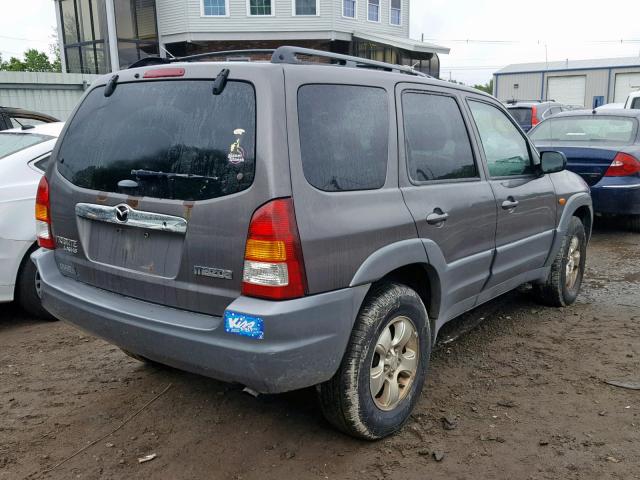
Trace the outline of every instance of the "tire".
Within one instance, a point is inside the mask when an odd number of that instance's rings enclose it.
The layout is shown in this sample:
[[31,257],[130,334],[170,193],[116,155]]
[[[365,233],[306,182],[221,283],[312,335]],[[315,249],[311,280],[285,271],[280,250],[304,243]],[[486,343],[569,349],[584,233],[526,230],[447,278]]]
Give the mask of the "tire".
[[638,233],[640,233],[640,215],[634,215],[636,216],[632,216],[628,217],[627,222],[627,227],[630,231]]
[[[548,279],[544,284],[535,286],[534,290],[539,301],[546,305],[556,307],[565,307],[574,303],[579,293],[583,278],[585,268],[587,243],[585,229],[579,218],[573,217],[558,253],[554,259]],[[570,261],[569,256],[570,250],[579,254],[578,260],[574,253],[571,265],[573,266],[572,271],[575,277],[568,276],[568,270]],[[571,245],[577,240],[577,248]]]
[[31,261],[30,256],[35,249],[31,249],[25,256],[22,262],[18,275],[16,290],[16,299],[22,308],[29,314],[40,319],[50,321],[58,320],[54,317],[42,307],[40,296],[38,292],[38,287],[40,280],[36,265]]
[[[416,292],[407,286],[396,283],[386,283],[373,287],[365,301],[357,318],[341,365],[333,378],[317,387],[319,402],[324,416],[336,428],[353,437],[369,440],[381,439],[398,431],[406,422],[420,396],[428,367],[431,350],[431,330],[425,306]],[[393,402],[393,383],[399,384],[397,402]],[[402,368],[410,366],[415,370],[412,376]],[[375,398],[372,391],[377,389],[376,385],[383,385]],[[387,350],[381,347],[383,343],[392,346]],[[401,350],[394,349],[405,342]],[[389,357],[384,355],[383,351],[391,352]],[[411,326],[413,335],[408,335]],[[395,341],[403,338],[403,342]]]

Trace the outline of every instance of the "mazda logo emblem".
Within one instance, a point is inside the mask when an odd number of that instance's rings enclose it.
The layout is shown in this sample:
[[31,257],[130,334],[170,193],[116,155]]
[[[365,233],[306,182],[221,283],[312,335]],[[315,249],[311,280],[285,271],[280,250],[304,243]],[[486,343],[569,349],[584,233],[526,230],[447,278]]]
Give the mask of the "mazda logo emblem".
[[126,223],[128,220],[129,215],[130,211],[131,210],[129,206],[123,204],[115,207],[115,216],[117,221],[121,223]]

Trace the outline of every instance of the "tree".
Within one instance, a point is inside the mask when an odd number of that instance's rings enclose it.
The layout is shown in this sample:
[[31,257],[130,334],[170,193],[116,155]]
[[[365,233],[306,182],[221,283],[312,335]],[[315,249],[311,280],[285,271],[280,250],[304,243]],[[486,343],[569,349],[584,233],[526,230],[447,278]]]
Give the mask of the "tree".
[[7,62],[0,61],[0,70],[13,71],[40,72],[61,72],[59,53],[52,64],[48,56],[45,52],[41,52],[36,49],[27,49],[23,55],[23,60],[19,59],[15,57],[11,57]]
[[488,83],[484,84],[477,84],[472,87],[482,91],[483,91],[491,95],[493,94],[493,79],[491,79]]

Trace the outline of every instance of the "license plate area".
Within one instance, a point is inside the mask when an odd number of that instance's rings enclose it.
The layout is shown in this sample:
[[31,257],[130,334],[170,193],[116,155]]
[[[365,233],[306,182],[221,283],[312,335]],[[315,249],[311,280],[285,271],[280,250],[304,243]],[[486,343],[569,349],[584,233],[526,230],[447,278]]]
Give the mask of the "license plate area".
[[178,274],[180,267],[183,247],[185,238],[183,234],[107,223],[79,218],[79,228],[81,240],[86,256],[90,261],[119,268],[132,270],[166,278],[175,278]]

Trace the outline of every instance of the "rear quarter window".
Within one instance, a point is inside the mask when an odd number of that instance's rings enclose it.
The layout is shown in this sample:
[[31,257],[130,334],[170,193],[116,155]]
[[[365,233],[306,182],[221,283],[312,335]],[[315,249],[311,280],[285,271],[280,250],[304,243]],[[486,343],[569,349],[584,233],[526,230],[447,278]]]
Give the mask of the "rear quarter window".
[[526,125],[531,124],[532,116],[532,109],[529,107],[518,107],[514,108],[508,108],[509,112],[519,125]]
[[301,86],[298,93],[298,112],[301,155],[304,174],[309,184],[321,190],[331,192],[376,189],[384,185],[387,173],[389,129],[389,109],[387,91],[381,88],[343,85],[314,84]]

